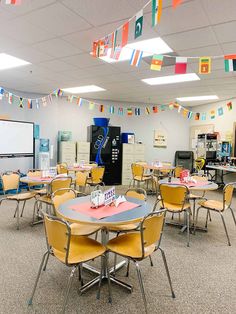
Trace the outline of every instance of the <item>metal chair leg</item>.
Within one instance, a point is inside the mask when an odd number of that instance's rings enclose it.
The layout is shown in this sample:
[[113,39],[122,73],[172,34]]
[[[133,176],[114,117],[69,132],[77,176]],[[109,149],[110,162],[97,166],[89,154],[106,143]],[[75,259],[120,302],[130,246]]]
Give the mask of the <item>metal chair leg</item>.
[[17,207],[16,211],[17,217],[17,230],[19,230],[19,221],[20,215],[19,202],[17,202]]
[[101,268],[99,280],[97,295],[97,299],[100,299],[101,283],[102,283],[103,275],[102,268],[104,261],[103,263],[104,255],[102,255],[101,258]]
[[232,215],[233,217],[233,219],[236,226],[236,219],[232,208],[230,207],[229,207]]
[[159,248],[161,252],[163,261],[164,263],[165,268],[169,283],[172,295],[172,298],[175,298],[175,294],[172,286],[172,283],[168,267],[165,255],[164,250],[163,250],[160,248]]
[[198,207],[196,215],[196,218],[194,228],[194,234],[196,234],[196,230],[198,219],[198,217],[199,211],[201,207]]
[[144,304],[145,309],[145,313],[147,314],[147,305],[145,293],[143,283],[141,274],[139,265],[135,260],[135,264],[138,278],[141,291]]
[[116,270],[117,258],[117,254],[114,253],[114,269],[113,274],[114,278],[116,275]]
[[149,255],[150,265],[153,266],[154,266],[151,256],[152,255]]
[[189,247],[190,239],[190,213],[187,209],[186,213],[187,215],[187,247]]
[[209,212],[209,221],[211,222],[212,221],[210,211]]
[[23,215],[24,209],[25,209],[26,199],[23,204],[23,205],[20,217],[24,216]]
[[49,253],[48,251],[45,253],[44,253],[40,266],[38,272],[35,283],[33,289],[30,299],[28,301],[28,305],[32,305],[32,302],[35,292],[39,279],[42,269],[42,267],[43,267],[46,255],[50,254]]
[[127,267],[126,276],[127,277],[129,277],[129,272],[130,264],[130,260],[128,259]]
[[78,266],[74,266],[72,270],[68,281],[66,293],[63,306],[63,313],[65,313],[65,310],[68,298],[71,285],[73,276],[74,276],[74,273],[77,267]]
[[207,208],[207,213],[206,217],[205,228],[207,228],[208,223],[208,219],[210,212],[209,208],[208,210]]
[[112,303],[112,299],[111,288],[110,273],[109,271],[108,262],[107,254],[106,252],[104,256],[105,262],[107,275],[108,285],[108,295],[109,293],[108,302],[111,303]]
[[33,216],[31,225],[33,226],[35,221],[36,207],[38,207],[38,200],[36,200],[34,205]]
[[221,212],[219,212],[222,219],[222,220],[224,227],[228,242],[228,245],[231,246],[231,245],[228,233],[225,222],[224,218]]
[[47,263],[48,265],[49,255],[51,254],[48,254],[46,258],[45,265],[44,263],[43,271],[46,271]]

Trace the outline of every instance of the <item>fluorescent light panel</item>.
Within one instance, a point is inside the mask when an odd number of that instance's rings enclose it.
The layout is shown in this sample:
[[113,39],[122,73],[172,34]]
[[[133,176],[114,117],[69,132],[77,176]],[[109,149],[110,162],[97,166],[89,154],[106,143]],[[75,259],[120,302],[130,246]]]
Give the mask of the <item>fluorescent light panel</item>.
[[13,68],[30,64],[30,63],[26,61],[10,55],[4,53],[0,53],[0,70],[3,70]]
[[111,48],[108,49],[108,51],[107,56],[101,57],[99,58],[106,62],[111,63],[119,62],[121,61],[130,60],[133,50],[134,49],[143,51],[143,57],[152,56],[150,55],[157,54],[161,54],[173,52],[173,50],[159,37],[158,37],[150,39],[136,42],[127,44],[122,50],[118,61],[112,58],[110,58],[111,52]]
[[183,74],[167,76],[159,77],[144,79],[140,80],[147,84],[152,85],[160,85],[178,83],[192,81],[200,80],[200,78],[194,73],[190,73],[186,74]]
[[204,96],[198,96],[186,97],[182,97],[176,99],[179,101],[185,102],[196,101],[211,100],[217,100],[220,98],[216,95],[208,95]]
[[86,86],[75,87],[69,88],[67,88],[61,89],[65,92],[72,93],[70,94],[75,94],[88,93],[93,92],[104,91],[106,90],[98,86],[94,85],[88,85]]

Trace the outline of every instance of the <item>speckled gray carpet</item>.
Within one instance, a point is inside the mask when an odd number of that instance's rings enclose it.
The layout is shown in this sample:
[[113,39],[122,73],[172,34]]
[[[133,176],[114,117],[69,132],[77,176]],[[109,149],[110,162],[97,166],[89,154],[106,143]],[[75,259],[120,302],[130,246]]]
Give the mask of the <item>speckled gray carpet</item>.
[[[212,213],[212,221],[209,225],[207,233],[199,232],[191,236],[190,249],[186,245],[186,234],[180,234],[178,229],[172,226],[165,226],[162,247],[165,251],[176,296],[176,299],[172,299],[160,252],[153,253],[154,268],[150,266],[149,259],[140,263],[147,299],[149,313],[236,313],[236,228],[229,210],[225,215],[232,246],[228,247],[222,223],[218,214]],[[1,278],[0,291],[0,313],[61,313],[63,300],[70,269],[51,257],[46,271],[42,275],[31,307],[26,304],[31,292],[42,256],[46,248],[43,226],[39,225],[33,227],[29,225],[32,215],[32,200],[26,206],[24,217],[20,220],[20,230],[16,231],[16,222],[13,218],[14,211],[12,203],[4,202],[0,208],[0,274]],[[113,305],[107,303],[107,285],[102,285],[101,300],[96,300],[96,287],[90,290],[82,296],[77,294],[77,276],[73,281],[66,312],[71,313],[123,313],[145,313],[134,265],[131,265],[130,278],[125,278],[125,268],[116,273],[118,278],[133,284],[134,290],[131,295],[119,287],[112,285]],[[207,198],[221,199],[222,191],[207,193]],[[204,224],[206,214],[203,210],[199,220],[199,224]],[[93,278],[91,274],[84,272],[85,281]],[[148,202],[154,202],[154,197],[148,196]],[[234,196],[233,206],[236,213],[236,199]],[[100,260],[91,263],[99,267]]]

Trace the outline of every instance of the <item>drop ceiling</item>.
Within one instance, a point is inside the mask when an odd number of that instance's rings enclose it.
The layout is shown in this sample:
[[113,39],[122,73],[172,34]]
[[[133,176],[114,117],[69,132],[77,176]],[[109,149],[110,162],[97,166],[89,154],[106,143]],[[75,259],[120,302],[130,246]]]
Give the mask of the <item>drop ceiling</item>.
[[[218,94],[220,101],[236,96],[236,73],[225,73],[223,59],[212,60],[212,74],[201,76],[201,81],[159,86],[149,86],[143,83],[141,79],[174,74],[174,63],[167,64],[160,72],[150,70],[150,57],[137,68],[130,66],[128,61],[112,64],[108,64],[101,60],[91,57],[90,53],[92,42],[115,30],[144,6],[148,0],[98,0],[94,1],[84,0],[22,0],[21,6],[0,5],[0,53],[4,52],[32,63],[33,64],[19,68],[0,71],[0,85],[10,90],[12,89],[26,92],[47,94],[59,87],[63,88],[87,85],[97,85],[107,90],[102,92],[83,94],[83,97],[128,102],[155,103],[168,103],[178,97],[209,95]],[[236,24],[236,0],[185,0],[181,6],[174,11],[171,6],[172,0],[163,0],[163,12],[160,25],[154,28],[151,27],[151,6],[149,5],[145,10],[142,40],[160,36],[173,50],[175,55],[182,56],[195,56],[236,54],[236,39],[234,31]],[[188,73],[198,72],[198,62],[194,60],[188,63]],[[132,26],[130,31],[130,37],[133,42]],[[193,105],[198,105],[203,102],[198,102]]]

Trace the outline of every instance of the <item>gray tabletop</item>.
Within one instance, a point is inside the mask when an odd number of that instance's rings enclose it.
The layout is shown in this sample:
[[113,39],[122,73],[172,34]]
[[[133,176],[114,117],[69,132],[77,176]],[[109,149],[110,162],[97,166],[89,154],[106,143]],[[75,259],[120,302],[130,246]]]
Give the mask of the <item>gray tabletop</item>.
[[215,170],[219,170],[223,171],[232,172],[236,173],[236,168],[235,166],[231,166],[215,165],[207,165],[206,168]]
[[101,219],[97,219],[81,213],[70,208],[73,205],[81,204],[90,202],[90,195],[85,197],[81,197],[70,200],[64,203],[59,207],[58,211],[61,216],[65,219],[71,222],[76,222],[88,224],[95,224],[101,226],[105,226],[115,224],[122,224],[133,223],[141,221],[143,217],[150,213],[152,210],[152,206],[148,203],[134,198],[126,197],[127,200],[134,203],[138,203],[139,207],[129,210],[107,217]]
[[[218,185],[216,183],[209,181],[205,181],[206,184],[204,185],[192,187],[188,187],[189,190],[200,191],[207,191],[214,190],[218,189]],[[164,179],[157,181],[160,183],[158,184],[167,183],[168,185],[168,178],[164,178]],[[172,178],[172,181],[179,181],[179,182],[181,181],[177,178]],[[171,185],[174,185],[172,182]],[[184,183],[183,184],[184,186]]]

